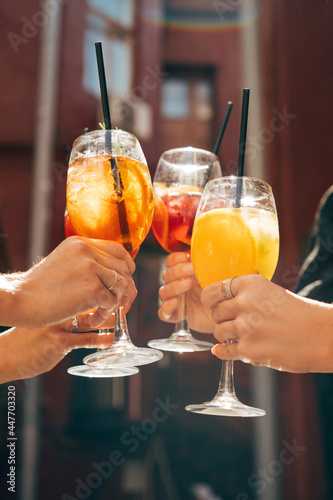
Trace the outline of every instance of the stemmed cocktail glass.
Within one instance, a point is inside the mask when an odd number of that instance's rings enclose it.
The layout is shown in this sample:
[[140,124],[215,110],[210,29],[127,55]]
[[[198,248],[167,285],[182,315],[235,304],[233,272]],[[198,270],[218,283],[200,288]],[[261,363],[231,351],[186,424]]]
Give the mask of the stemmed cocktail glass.
[[[155,209],[152,227],[156,238],[162,247],[169,252],[190,252],[191,238],[194,219],[204,187],[208,180],[222,175],[219,161],[216,155],[208,151],[190,147],[171,149],[163,153],[158,163],[153,182],[155,197]],[[148,342],[149,346],[162,350],[180,352],[189,352],[205,350],[209,350],[214,346],[209,342],[198,340],[193,337],[188,327],[186,312],[186,292],[179,297],[178,319],[173,333],[169,338],[152,340]]]
[[[84,364],[72,366],[67,370],[69,374],[83,377],[92,378],[124,377],[125,376],[135,375],[139,372],[138,368],[134,367],[104,368],[92,367]],[[64,229],[66,238],[71,236],[75,236],[76,234],[71,224],[68,213],[67,208],[66,208],[64,216]],[[109,334],[114,336],[114,327],[108,328],[99,329],[99,333],[105,334]],[[135,255],[132,254],[134,259]],[[103,349],[99,349],[100,351]]]
[[[265,182],[258,179],[246,177],[224,177],[212,181],[207,184],[201,199],[194,225],[191,250],[192,262],[197,279],[203,288],[214,282],[246,274],[259,274],[269,279],[273,276],[278,261],[279,247],[279,231],[275,203],[271,187]],[[204,414],[232,416],[260,416],[265,414],[264,410],[244,405],[237,399],[234,388],[233,369],[233,361],[222,361],[222,374],[217,394],[212,401],[200,404],[193,404],[186,407],[188,411]]]
[[[130,133],[120,130],[100,130],[83,134],[74,142],[69,163],[66,201],[69,218],[75,234],[91,238],[111,240],[121,243],[129,253],[134,252],[144,240],[150,228],[154,209],[154,199],[150,175],[145,158],[138,140]],[[84,357],[84,363],[95,368],[125,368],[138,366],[157,361],[164,355],[155,349],[136,347],[130,339],[123,307],[119,307],[115,313],[115,335],[113,345],[108,349],[103,349]]]

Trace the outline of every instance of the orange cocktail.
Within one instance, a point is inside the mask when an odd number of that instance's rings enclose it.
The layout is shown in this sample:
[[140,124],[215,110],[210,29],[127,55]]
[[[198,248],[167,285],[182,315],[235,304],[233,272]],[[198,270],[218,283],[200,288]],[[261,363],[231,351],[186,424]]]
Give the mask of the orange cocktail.
[[[67,183],[67,206],[69,218],[74,231],[77,235],[93,238],[111,240],[121,243],[130,252],[136,250],[147,236],[152,221],[154,206],[152,187],[148,181],[149,175],[148,167],[143,163],[125,156],[98,155],[90,157],[78,157],[69,165]],[[116,160],[117,172],[113,170],[112,160]]]
[[[71,229],[76,235],[96,239],[110,240],[121,244],[134,258],[141,244],[147,235],[151,226],[154,208],[154,199],[151,178],[143,152],[137,138],[130,133],[118,130],[102,130],[90,132],[81,136],[74,142],[68,168],[66,205],[69,219],[67,223],[66,233]],[[116,376],[114,370],[120,368],[120,375],[133,374],[133,367],[157,361],[162,358],[162,353],[152,349],[135,347],[129,336],[124,309],[121,304],[115,312],[115,337],[111,347],[86,356],[83,361],[86,365],[103,371],[111,369],[107,376]]]

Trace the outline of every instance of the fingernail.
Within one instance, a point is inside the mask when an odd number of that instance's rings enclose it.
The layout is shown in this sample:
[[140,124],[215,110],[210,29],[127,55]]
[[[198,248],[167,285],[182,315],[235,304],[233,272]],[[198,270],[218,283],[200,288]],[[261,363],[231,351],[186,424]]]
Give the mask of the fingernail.
[[215,344],[213,348],[211,350],[212,354],[218,357],[219,357],[218,355],[221,345],[222,344]]

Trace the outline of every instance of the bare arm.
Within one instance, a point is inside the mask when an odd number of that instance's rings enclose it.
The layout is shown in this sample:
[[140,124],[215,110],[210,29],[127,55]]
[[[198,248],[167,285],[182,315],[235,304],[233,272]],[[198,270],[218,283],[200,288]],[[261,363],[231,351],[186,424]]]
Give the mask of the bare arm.
[[[21,328],[12,328],[0,334],[0,384],[16,380],[30,378],[50,370],[56,366],[71,350],[78,348],[98,348],[109,347],[113,341],[113,334],[98,334],[90,331],[83,333],[71,333],[72,325],[70,319],[61,324],[43,328],[32,330]],[[85,314],[78,317],[81,332],[89,329],[89,315]]]
[[[91,310],[96,310],[95,314],[90,318],[91,327],[95,328],[105,321],[119,304],[124,305],[125,309],[129,308],[137,293],[131,275],[135,269],[135,263],[121,245],[113,242],[76,237],[72,237],[65,240],[49,255],[25,273],[15,273],[0,276],[0,324],[7,326],[14,326],[30,328],[38,328],[58,323],[69,317]],[[109,289],[115,281],[115,271],[121,278],[112,293]]]

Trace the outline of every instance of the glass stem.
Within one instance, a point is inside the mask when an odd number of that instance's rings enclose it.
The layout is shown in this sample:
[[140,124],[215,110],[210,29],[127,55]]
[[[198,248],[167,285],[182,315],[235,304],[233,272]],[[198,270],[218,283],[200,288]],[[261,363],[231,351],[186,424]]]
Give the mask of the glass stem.
[[189,333],[187,318],[187,296],[186,292],[185,292],[180,295],[179,294],[178,314],[177,321],[175,329],[175,332],[183,331],[184,332]]
[[222,363],[221,372],[221,376],[219,384],[218,391],[216,396],[222,397],[220,396],[235,397],[236,395],[234,385],[234,362],[231,360],[223,360]]
[[120,306],[115,312],[115,333],[113,345],[118,344],[132,344],[129,334],[127,325],[126,316],[123,306]]

